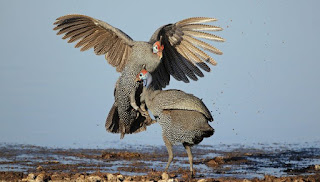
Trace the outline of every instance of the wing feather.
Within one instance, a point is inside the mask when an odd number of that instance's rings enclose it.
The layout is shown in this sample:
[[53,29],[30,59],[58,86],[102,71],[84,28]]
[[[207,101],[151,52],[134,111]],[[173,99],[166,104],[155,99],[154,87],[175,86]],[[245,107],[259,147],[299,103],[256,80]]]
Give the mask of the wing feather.
[[185,35],[193,36],[197,37],[211,40],[216,41],[222,42],[226,41],[222,38],[218,36],[204,32],[190,30],[186,30],[184,31],[183,31]]
[[[207,32],[222,31],[223,29],[217,26],[207,24],[203,24],[206,23],[218,20],[214,18],[198,17],[193,18],[190,18],[179,21],[174,24],[165,25],[156,30],[149,41],[152,45],[155,41],[161,40],[161,44],[164,46],[162,62],[163,62],[162,67],[167,70],[166,74],[172,75],[176,79],[180,81],[189,82],[189,79],[198,80],[198,77],[203,77],[204,75],[199,68],[207,72],[211,70],[207,63],[214,65],[218,63],[208,54],[208,52],[221,55],[222,51],[207,43],[199,39],[211,40],[218,42],[223,42],[226,40],[221,37]],[[162,86],[163,89],[168,83],[159,83],[154,85]],[[156,74],[153,76],[160,76],[160,74]],[[158,81],[162,79],[155,79]]]
[[93,47],[94,47],[95,43],[96,44],[99,37],[105,34],[104,32],[95,32],[95,33],[90,35],[93,37],[89,40],[81,47],[80,51],[85,51]]
[[66,39],[74,36],[77,35],[87,32],[92,28],[90,27],[87,27],[79,29],[73,31],[67,32],[62,38],[62,39]]
[[189,42],[204,49],[205,50],[209,51],[215,54],[221,55],[223,54],[222,51],[221,51],[218,49],[205,42],[202,41],[189,36],[183,36],[184,39]]
[[191,17],[193,18],[188,18],[180,21],[175,24],[178,25],[191,24],[196,23],[203,23],[216,21],[218,20],[214,18],[200,17]]
[[182,27],[182,31],[184,30],[188,30],[203,31],[222,31],[223,29],[221,27],[215,26],[204,24],[189,24],[181,26]]
[[181,67],[183,72],[190,78],[193,80],[197,80],[197,78],[192,69],[186,65],[185,61],[181,60],[182,58],[183,57],[179,56],[179,53],[174,49],[169,47],[168,49],[169,53],[169,55],[173,55],[172,56],[171,60],[177,63],[176,64],[176,65],[180,64]]
[[180,50],[185,53],[185,54],[188,58],[190,60],[194,61],[196,65],[197,65],[205,71],[210,72],[210,67],[206,64],[198,57],[192,52],[187,48],[186,48],[184,44],[180,44],[178,47],[182,48]]
[[[81,51],[85,51],[89,49],[94,48],[94,52],[98,55],[105,54],[108,61],[111,65],[116,67],[117,71],[122,71],[125,65],[128,61],[128,57],[131,52],[130,50],[134,44],[134,41],[126,34],[120,30],[100,20],[96,19],[83,15],[72,14],[60,17],[54,22],[55,27],[52,29],[58,30],[57,35],[64,34],[63,39],[68,39],[69,37],[68,43],[78,41],[75,47],[80,48]],[[127,48],[125,49],[128,54],[125,56],[122,55],[124,51],[123,44]]]
[[68,41],[68,43],[72,43],[73,42],[89,35],[93,33],[96,30],[89,28],[91,27],[88,27],[82,30],[83,31],[77,30],[77,32],[73,31],[75,32],[72,32],[76,34],[69,36],[65,38],[64,37],[67,36],[68,32],[63,38],[64,39],[71,37],[70,38]]

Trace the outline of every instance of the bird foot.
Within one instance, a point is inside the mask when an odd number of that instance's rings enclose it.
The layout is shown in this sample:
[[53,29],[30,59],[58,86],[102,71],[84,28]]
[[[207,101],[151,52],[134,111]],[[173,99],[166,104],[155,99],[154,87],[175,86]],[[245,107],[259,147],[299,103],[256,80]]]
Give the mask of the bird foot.
[[138,110],[141,114],[142,116],[146,117],[150,116],[149,115],[148,111],[144,111],[140,108],[138,108]]

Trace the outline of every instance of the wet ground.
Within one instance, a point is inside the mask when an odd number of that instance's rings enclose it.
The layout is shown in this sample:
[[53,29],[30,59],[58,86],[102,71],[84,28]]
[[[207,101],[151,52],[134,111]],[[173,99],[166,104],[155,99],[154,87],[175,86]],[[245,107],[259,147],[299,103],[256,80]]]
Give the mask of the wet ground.
[[17,181],[21,180],[26,181],[31,181],[35,179],[39,181],[57,181],[66,180],[101,181],[109,179],[117,180],[138,181],[159,181],[165,179],[170,179],[177,181],[196,181],[204,179],[208,181],[244,181],[244,179],[252,181],[320,181],[320,148],[311,146],[305,147],[301,147],[278,145],[268,146],[260,145],[257,147],[247,147],[239,145],[196,146],[192,148],[194,158],[195,178],[191,179],[189,173],[189,165],[187,155],[183,147],[178,146],[174,148],[174,160],[169,169],[168,175],[162,173],[167,161],[167,152],[165,147],[153,147],[149,146],[129,147],[125,149],[72,149],[50,148],[26,145],[14,145],[4,144],[0,146],[0,180]]

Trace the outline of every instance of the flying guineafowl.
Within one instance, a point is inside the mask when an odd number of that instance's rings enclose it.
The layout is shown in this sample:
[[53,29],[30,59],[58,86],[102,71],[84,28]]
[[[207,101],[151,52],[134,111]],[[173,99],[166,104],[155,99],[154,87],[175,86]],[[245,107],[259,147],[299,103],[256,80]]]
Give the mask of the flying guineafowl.
[[151,119],[146,110],[142,110],[140,106],[139,99],[142,90],[134,80],[143,67],[153,75],[153,88],[160,89],[166,87],[169,83],[171,74],[175,79],[188,83],[189,79],[196,80],[200,77],[204,76],[200,68],[209,73],[210,68],[206,63],[216,65],[216,61],[205,52],[207,51],[215,54],[222,55],[221,51],[209,44],[196,38],[201,38],[221,42],[225,40],[220,37],[206,32],[209,31],[221,31],[222,28],[204,23],[216,21],[217,19],[201,17],[190,18],[171,24],[164,25],[157,29],[148,42],[139,41],[135,41],[122,31],[100,20],[88,16],[75,14],[58,17],[54,24],[55,26],[54,30],[59,30],[57,34],[64,34],[63,39],[69,39],[68,43],[78,41],[75,47],[83,51],[93,48],[96,55],[104,55],[110,65],[115,67],[121,74],[116,84],[114,93],[115,101],[108,115],[106,125],[106,130],[113,133],[121,133],[121,139],[127,134],[143,131],[150,122]]
[[141,97],[141,103],[143,101],[161,126],[163,139],[168,151],[169,157],[165,170],[167,171],[173,158],[172,145],[179,143],[182,143],[187,152],[190,164],[191,177],[193,174],[193,159],[191,151],[191,146],[198,144],[203,140],[203,138],[212,136],[215,130],[207,123],[214,120],[208,109],[200,99],[192,95],[179,90],[172,89],[168,90],[155,90],[150,86],[152,83],[152,75],[145,70],[143,70],[137,75],[136,82],[143,81],[143,91]]

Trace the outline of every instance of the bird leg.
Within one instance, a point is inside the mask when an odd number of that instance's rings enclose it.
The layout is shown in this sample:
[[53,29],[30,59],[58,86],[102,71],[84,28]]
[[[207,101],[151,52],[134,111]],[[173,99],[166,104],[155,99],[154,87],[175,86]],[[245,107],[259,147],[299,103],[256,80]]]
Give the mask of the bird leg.
[[148,111],[146,109],[146,105],[144,101],[143,103],[141,103],[140,107],[142,111]]
[[145,107],[147,105],[145,103],[141,103],[140,108],[137,110],[143,115],[141,116],[148,117],[149,115],[149,114]]
[[149,116],[148,111],[145,110],[145,107],[144,110],[143,110],[137,106],[135,98],[135,91],[133,91],[130,95],[130,104],[135,110],[140,112],[142,116],[147,117],[145,116]]
[[148,111],[144,111],[140,108],[138,108],[138,110],[141,114],[142,116],[146,117],[150,116],[149,115]]
[[194,177],[193,166],[193,158],[191,150],[191,147],[188,145],[184,143],[183,145],[187,152],[189,160],[190,166],[191,177],[193,178]]
[[171,161],[172,163],[173,158],[172,145],[169,141],[165,136],[163,133],[163,139],[167,149],[169,157],[168,156],[168,161],[166,166],[165,171],[168,171],[168,169],[170,165]]
[[135,98],[135,93],[132,94],[131,92],[130,97],[130,105],[136,110],[140,109],[139,108],[136,103]]

